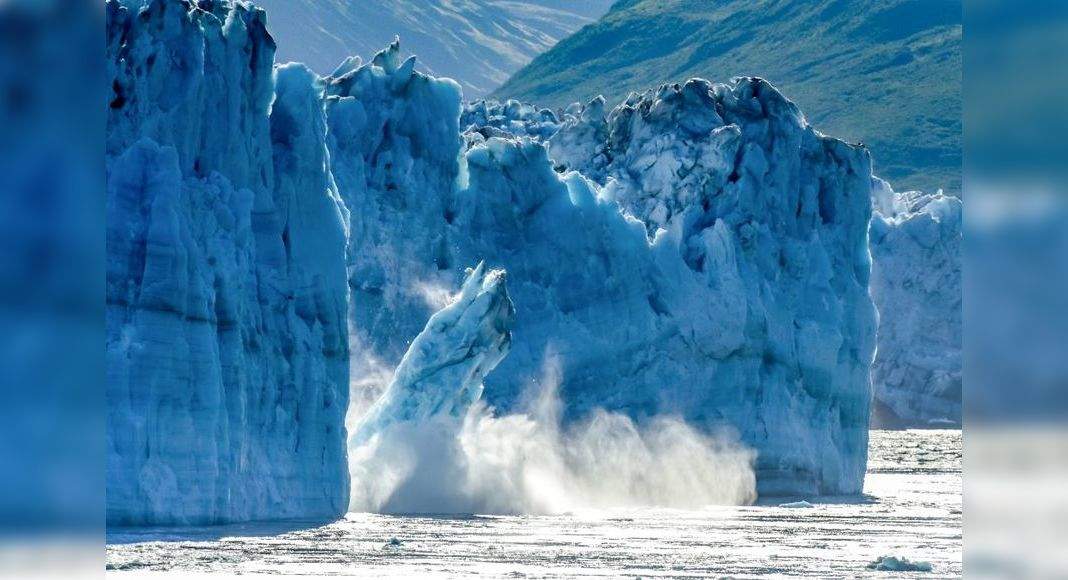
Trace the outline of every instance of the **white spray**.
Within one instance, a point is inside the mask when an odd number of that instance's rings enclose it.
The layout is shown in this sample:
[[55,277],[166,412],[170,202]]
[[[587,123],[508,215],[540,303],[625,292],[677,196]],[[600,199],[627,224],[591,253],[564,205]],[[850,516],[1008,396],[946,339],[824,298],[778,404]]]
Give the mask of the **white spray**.
[[479,402],[462,418],[441,417],[391,425],[368,440],[350,447],[349,460],[352,477],[351,506],[352,511],[421,513],[549,514],[592,508],[639,507],[695,508],[707,505],[742,504],[755,500],[754,454],[728,433],[703,434],[676,417],[660,416],[639,424],[621,414],[597,410],[581,422],[563,426],[558,391],[561,369],[558,358],[550,355],[542,376],[527,399],[527,412],[500,416]]

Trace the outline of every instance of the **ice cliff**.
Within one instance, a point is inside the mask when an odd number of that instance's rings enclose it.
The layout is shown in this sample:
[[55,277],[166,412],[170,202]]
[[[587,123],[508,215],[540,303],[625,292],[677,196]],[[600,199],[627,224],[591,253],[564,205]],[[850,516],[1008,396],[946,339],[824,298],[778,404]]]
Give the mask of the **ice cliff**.
[[153,0],[137,11],[110,0],[105,3],[110,91],[107,127],[107,386],[108,408],[107,519],[109,524],[200,524],[259,519],[335,517],[346,510],[348,496],[344,420],[348,399],[347,281],[344,260],[348,217],[329,173],[320,87],[312,73],[297,65],[272,71],[274,44],[266,30],[264,12],[241,3]]
[[880,313],[877,354],[872,371],[875,393],[873,427],[940,426],[960,425],[962,418],[962,204],[959,198],[941,194],[895,193],[885,181],[876,179],[873,186],[876,208],[871,227],[871,248],[873,259],[871,291]]
[[565,416],[574,419],[603,407],[639,418],[672,413],[704,428],[731,425],[758,454],[758,478],[762,492],[840,493],[860,491],[864,470],[871,391],[869,368],[874,351],[875,313],[868,291],[871,169],[866,150],[815,133],[794,105],[761,79],[739,79],[723,86],[699,80],[637,96],[608,113],[600,105],[567,115],[570,121],[545,144],[529,136],[551,117],[535,110],[518,111],[526,137],[513,137],[507,113],[494,106],[468,105],[463,117],[470,130],[459,137],[460,90],[453,83],[420,75],[393,47],[366,64],[352,63],[327,80],[330,143],[335,174],[353,219],[349,272],[354,294],[353,341],[366,347],[370,359],[392,367],[458,277],[457,265],[481,261],[508,270],[516,315],[512,352],[486,380],[485,400],[503,410],[512,409],[543,366],[548,350],[559,356]]
[[[922,194],[918,192],[895,193],[886,181],[874,178],[872,192],[875,211],[871,228],[872,274],[871,291],[881,313],[877,353],[873,371],[875,393],[872,426],[887,428],[960,424],[961,416],[961,200],[951,196]],[[559,170],[577,169],[606,186],[606,193],[624,204],[633,215],[642,216],[651,231],[665,226],[707,179],[720,179],[733,168],[729,159],[733,148],[722,149],[713,142],[684,145],[681,140],[665,147],[661,137],[654,139],[644,120],[633,124],[628,119],[643,97],[633,94],[620,110],[608,112],[600,97],[583,106],[576,103],[558,112],[512,101],[479,101],[465,105],[461,123],[475,139],[506,134],[530,136],[548,143],[550,154]],[[661,116],[663,125],[695,123],[696,119],[648,111],[648,117]],[[630,132],[636,129],[641,134],[636,156]],[[731,139],[730,133],[722,133],[718,138]]]

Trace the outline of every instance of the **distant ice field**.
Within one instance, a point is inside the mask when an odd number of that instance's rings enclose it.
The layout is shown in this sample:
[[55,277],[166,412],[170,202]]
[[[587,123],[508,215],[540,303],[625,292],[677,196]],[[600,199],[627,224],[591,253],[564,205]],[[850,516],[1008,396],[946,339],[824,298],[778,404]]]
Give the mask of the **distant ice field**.
[[[763,498],[756,506],[734,507],[711,506],[697,511],[637,509],[578,512],[549,516],[417,515],[350,514],[343,520],[328,524],[256,524],[209,528],[109,530],[106,540],[108,577],[190,576],[203,574],[344,575],[384,578],[487,576],[492,577],[661,577],[680,578],[725,575],[747,577],[760,575],[880,577],[960,577],[962,573],[962,432],[958,430],[872,431],[864,492],[862,496]],[[888,555],[931,563],[932,572],[880,572],[866,568],[871,562]]]

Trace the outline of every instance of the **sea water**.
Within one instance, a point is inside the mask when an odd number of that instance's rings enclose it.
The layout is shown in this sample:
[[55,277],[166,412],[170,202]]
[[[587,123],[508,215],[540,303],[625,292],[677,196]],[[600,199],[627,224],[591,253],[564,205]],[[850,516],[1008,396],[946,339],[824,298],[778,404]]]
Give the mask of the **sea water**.
[[351,575],[387,578],[484,576],[499,577],[679,577],[780,575],[801,576],[887,576],[867,566],[884,555],[931,563],[932,572],[895,572],[893,577],[958,577],[962,575],[962,432],[958,430],[914,430],[910,431],[872,431],[864,492],[861,496],[764,498],[751,506],[711,506],[697,510],[634,509],[577,511],[552,515],[421,514],[407,516],[353,513],[338,522],[234,525],[208,528],[108,530],[106,559],[109,576],[188,575],[198,573],[297,575]]

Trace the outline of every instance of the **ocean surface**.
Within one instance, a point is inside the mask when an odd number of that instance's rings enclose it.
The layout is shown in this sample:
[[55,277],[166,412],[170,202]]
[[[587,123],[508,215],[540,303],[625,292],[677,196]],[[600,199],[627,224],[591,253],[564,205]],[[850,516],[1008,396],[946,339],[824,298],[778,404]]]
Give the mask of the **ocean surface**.
[[[353,514],[330,524],[303,523],[239,525],[208,528],[108,530],[106,560],[109,577],[158,576],[188,577],[201,574],[342,575],[383,578],[488,576],[513,578],[596,577],[650,577],[683,578],[715,576],[750,577],[758,575],[880,577],[960,577],[962,573],[962,434],[960,430],[872,431],[864,493],[860,496],[764,499],[754,506],[732,507],[713,506],[698,510],[629,509],[576,512],[551,516],[405,515]],[[884,572],[867,568],[883,555],[930,563],[931,572]],[[783,507],[790,502],[803,507]]]

